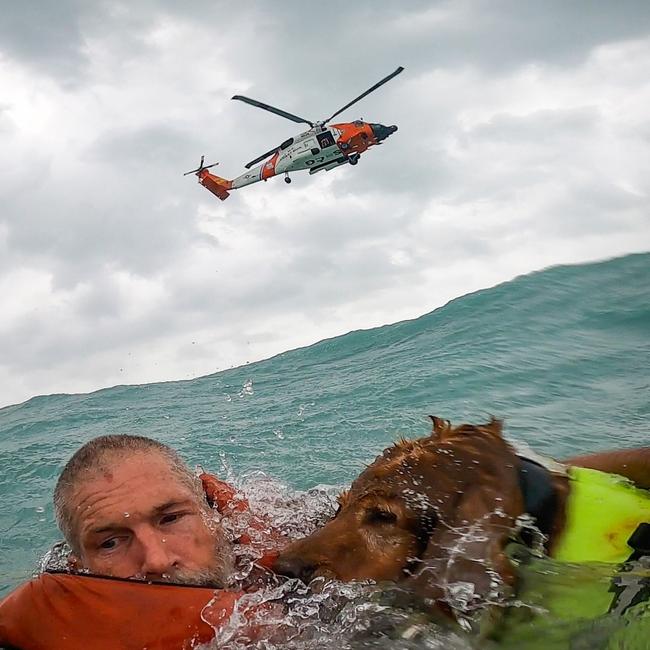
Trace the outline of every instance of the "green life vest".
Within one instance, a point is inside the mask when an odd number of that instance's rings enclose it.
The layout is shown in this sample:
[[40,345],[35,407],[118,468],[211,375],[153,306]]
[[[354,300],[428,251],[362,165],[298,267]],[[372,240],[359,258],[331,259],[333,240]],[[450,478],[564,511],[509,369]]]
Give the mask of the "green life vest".
[[[600,648],[608,650],[647,650],[650,646],[650,602],[643,602],[619,615],[609,612],[615,598],[611,579],[620,574],[617,564],[625,562],[634,550],[626,543],[641,522],[650,522],[650,491],[639,489],[623,477],[585,468],[571,467],[566,471],[570,482],[570,494],[567,501],[565,529],[554,550],[553,557],[532,559],[520,566],[518,607],[513,607],[502,621],[497,636],[499,650],[566,650],[570,648]],[[648,570],[641,566],[623,575],[636,576],[639,581],[649,579]]]
[[633,550],[627,545],[627,541],[640,523],[650,521],[650,491],[637,488],[627,479],[620,476],[586,468],[570,467],[568,473],[570,484],[570,492],[566,507],[566,522],[564,531],[553,552],[553,558],[561,562],[598,562],[617,563],[626,561]]

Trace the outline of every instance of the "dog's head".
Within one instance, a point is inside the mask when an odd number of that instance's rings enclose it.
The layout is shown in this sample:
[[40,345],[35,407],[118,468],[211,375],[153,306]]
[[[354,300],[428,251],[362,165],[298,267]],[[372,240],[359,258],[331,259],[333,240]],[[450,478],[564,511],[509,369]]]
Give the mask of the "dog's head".
[[353,483],[349,491],[340,496],[338,513],[323,528],[289,546],[280,556],[275,566],[277,572],[307,581],[318,576],[347,580],[364,579],[399,581],[409,578],[426,595],[435,599],[441,598],[440,585],[463,582],[473,584],[477,594],[488,594],[496,576],[510,585],[514,578],[511,566],[503,552],[516,517],[523,512],[524,506],[518,483],[516,456],[501,436],[502,422],[492,419],[488,424],[452,426],[448,421],[432,416],[433,428],[431,436],[412,441],[402,440],[384,451]]

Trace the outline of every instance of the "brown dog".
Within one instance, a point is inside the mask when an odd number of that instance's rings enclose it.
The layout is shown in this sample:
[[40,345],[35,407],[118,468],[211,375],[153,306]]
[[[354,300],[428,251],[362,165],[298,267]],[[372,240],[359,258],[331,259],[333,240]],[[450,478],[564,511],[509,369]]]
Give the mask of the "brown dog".
[[[466,586],[465,602],[469,605],[514,584],[515,572],[503,550],[511,540],[518,516],[530,512],[547,539],[546,550],[550,555],[565,524],[565,507],[570,483],[563,472],[553,473],[520,458],[502,436],[502,423],[494,419],[484,425],[463,425],[453,428],[448,421],[432,416],[433,428],[431,436],[413,441],[402,440],[384,451],[353,483],[349,491],[341,495],[336,516],[322,528],[306,538],[290,545],[280,556],[275,565],[276,572],[307,581],[318,576],[343,580],[365,579],[396,581],[408,580],[417,593],[440,604],[450,601],[449,587]],[[569,463],[626,475],[643,487],[650,487],[650,449],[606,453],[572,459]]]

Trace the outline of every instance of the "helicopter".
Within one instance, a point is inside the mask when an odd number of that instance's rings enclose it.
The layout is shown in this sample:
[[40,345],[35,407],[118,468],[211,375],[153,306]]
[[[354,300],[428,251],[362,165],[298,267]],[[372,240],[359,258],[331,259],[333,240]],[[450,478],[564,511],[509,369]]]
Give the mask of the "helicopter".
[[290,172],[308,169],[310,175],[325,170],[330,170],[345,164],[356,165],[362,153],[372,146],[381,144],[386,138],[396,131],[398,127],[366,122],[361,119],[346,123],[328,124],[332,119],[402,72],[404,68],[400,67],[324,120],[314,122],[259,101],[238,94],[231,98],[271,112],[294,122],[308,124],[310,128],[297,136],[288,139],[245,165],[248,171],[231,180],[219,177],[207,170],[219,164],[204,165],[204,155],[200,160],[199,166],[183,175],[196,174],[198,182],[220,199],[225,200],[230,195],[230,191],[282,174],[286,183],[291,183]]

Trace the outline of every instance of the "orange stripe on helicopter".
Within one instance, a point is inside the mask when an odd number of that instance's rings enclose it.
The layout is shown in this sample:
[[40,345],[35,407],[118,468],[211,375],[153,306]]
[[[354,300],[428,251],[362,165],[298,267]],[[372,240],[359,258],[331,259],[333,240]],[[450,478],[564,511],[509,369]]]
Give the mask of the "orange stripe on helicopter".
[[261,172],[261,179],[265,180],[276,175],[275,168],[277,161],[279,157],[279,150],[263,165]]

